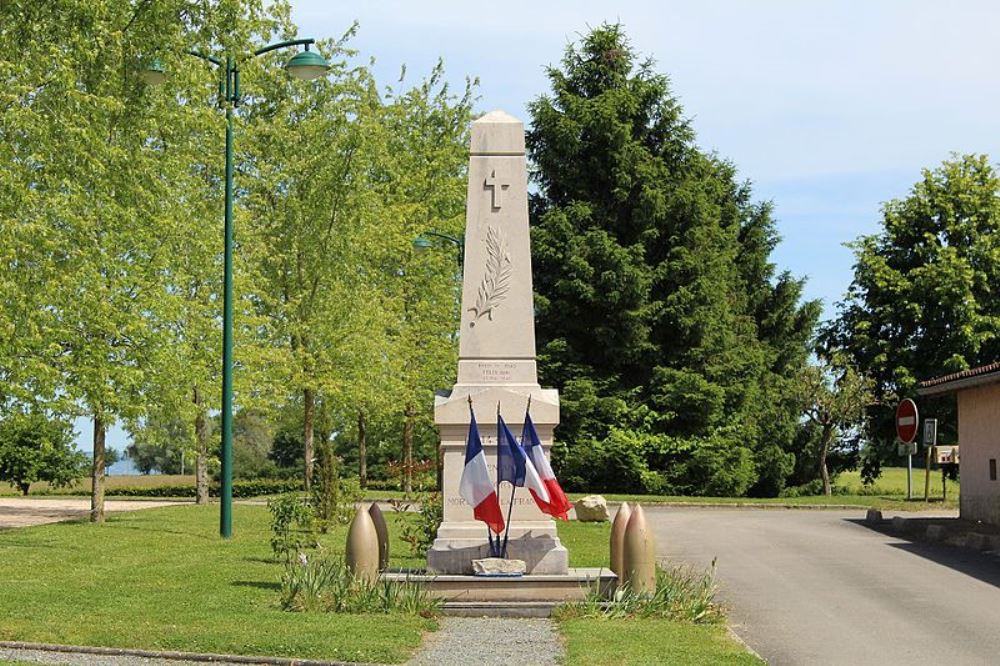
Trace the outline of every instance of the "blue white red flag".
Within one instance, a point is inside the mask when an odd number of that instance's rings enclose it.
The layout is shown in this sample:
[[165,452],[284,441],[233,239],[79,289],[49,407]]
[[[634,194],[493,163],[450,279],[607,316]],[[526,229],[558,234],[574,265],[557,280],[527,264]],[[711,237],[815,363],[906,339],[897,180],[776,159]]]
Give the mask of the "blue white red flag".
[[492,532],[499,535],[503,531],[505,523],[494,485],[491,481],[486,457],[482,445],[474,413],[470,405],[471,419],[466,448],[465,464],[459,486],[459,494],[473,509],[475,518],[486,523]]
[[549,501],[549,495],[547,490],[532,462],[528,457],[525,450],[512,433],[498,413],[498,482],[507,481],[518,487],[525,486],[531,491],[533,496],[542,497],[544,501]]
[[531,492],[536,504],[543,513],[568,521],[568,511],[573,507],[562,489],[548,461],[536,430],[531,419],[530,414],[526,414],[523,428],[522,441],[528,459],[536,469],[548,494],[548,499],[544,498],[533,490]]

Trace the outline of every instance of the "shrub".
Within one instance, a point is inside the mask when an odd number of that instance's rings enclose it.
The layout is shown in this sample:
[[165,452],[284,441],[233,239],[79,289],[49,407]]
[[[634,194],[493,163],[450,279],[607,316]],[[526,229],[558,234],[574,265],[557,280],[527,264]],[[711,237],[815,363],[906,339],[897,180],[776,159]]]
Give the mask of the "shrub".
[[289,562],[295,556],[305,550],[317,546],[314,528],[314,515],[306,499],[297,493],[286,493],[268,501],[268,509],[271,514],[271,546],[276,558]]
[[[259,497],[265,495],[275,495],[303,490],[302,480],[290,479],[238,479],[233,481],[233,498]],[[195,497],[196,491],[194,484],[172,484],[174,485],[108,487],[105,491],[105,496],[170,498],[181,497]],[[62,491],[50,489],[37,491],[32,494],[38,495],[59,495],[90,496],[90,490],[86,488],[77,488],[67,491]],[[220,493],[220,485],[216,482],[210,486],[210,495],[217,498]]]
[[321,448],[317,473],[312,486],[310,499],[317,527],[321,532],[326,533],[332,525],[349,523],[353,517],[355,506],[364,497],[357,478],[343,479],[339,478],[340,459],[333,454],[330,445],[327,444]]
[[399,612],[430,617],[439,613],[440,602],[430,597],[426,590],[418,584],[408,581],[403,582],[380,579],[369,581],[355,577],[339,559],[315,558],[311,561],[304,553],[287,564],[281,583],[281,605],[285,610],[302,612],[379,613]]
[[[421,556],[431,547],[443,518],[443,499],[440,493],[433,493],[421,503],[416,521],[408,521],[403,523],[400,533],[401,539],[409,544],[414,555]],[[398,506],[394,502],[393,507]]]
[[68,487],[84,475],[87,465],[87,457],[74,449],[72,425],[68,422],[49,418],[44,412],[24,413],[13,412],[5,415],[0,422],[0,481],[6,481],[18,488],[24,495],[28,494],[30,485],[37,481],[46,481],[54,487]]
[[606,617],[615,618],[638,617],[648,618],[652,617],[699,624],[720,623],[725,621],[725,609],[714,601],[717,588],[715,582],[716,564],[714,559],[709,569],[699,574],[689,567],[676,567],[669,569],[656,568],[656,588],[654,594],[639,594],[626,585],[619,588],[613,601],[607,602],[596,587],[589,592],[586,600],[582,602],[565,604],[556,609],[556,616],[563,618],[586,617]]

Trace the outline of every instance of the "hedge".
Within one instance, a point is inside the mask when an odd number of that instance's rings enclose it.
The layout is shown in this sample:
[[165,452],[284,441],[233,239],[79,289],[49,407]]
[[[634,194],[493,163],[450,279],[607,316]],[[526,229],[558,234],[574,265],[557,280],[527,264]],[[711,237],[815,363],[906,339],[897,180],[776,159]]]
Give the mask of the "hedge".
[[[302,480],[292,479],[239,479],[233,481],[233,498],[246,498],[267,495],[273,495],[304,490]],[[152,497],[157,498],[196,497],[196,489],[194,485],[164,485],[160,486],[125,486],[105,489],[106,497]],[[37,495],[69,495],[90,496],[90,491],[86,489],[62,490],[54,489],[31,493]],[[209,487],[211,497],[219,497],[220,485],[214,482]]]

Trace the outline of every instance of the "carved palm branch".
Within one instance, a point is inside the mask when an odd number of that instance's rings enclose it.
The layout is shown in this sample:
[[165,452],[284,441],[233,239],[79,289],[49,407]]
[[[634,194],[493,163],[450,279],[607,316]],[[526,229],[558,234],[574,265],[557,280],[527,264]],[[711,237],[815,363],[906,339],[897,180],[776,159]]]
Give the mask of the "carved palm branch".
[[512,265],[508,250],[506,237],[495,227],[491,226],[487,229],[485,242],[486,258],[485,273],[479,288],[476,303],[470,310],[475,313],[475,321],[485,314],[492,320],[494,312],[505,298],[510,288],[510,280],[512,273]]

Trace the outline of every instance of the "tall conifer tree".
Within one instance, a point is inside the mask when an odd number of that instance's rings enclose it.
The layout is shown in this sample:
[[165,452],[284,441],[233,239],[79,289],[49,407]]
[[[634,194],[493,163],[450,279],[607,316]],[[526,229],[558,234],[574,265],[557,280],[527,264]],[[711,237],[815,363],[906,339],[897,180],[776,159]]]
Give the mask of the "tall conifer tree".
[[619,25],[603,25],[568,48],[561,67],[547,70],[553,91],[530,104],[533,126],[526,137],[538,191],[532,199],[532,232],[540,364],[544,381],[561,387],[565,402],[557,457],[570,483],[598,488],[706,493],[778,492],[790,471],[799,411],[793,380],[808,357],[808,342],[820,310],[816,302],[801,303],[802,282],[785,273],[777,274],[769,256],[778,241],[769,205],[752,202],[750,185],[737,181],[735,166],[696,147],[694,134],[664,75],[656,74],[651,60],[640,60]]

